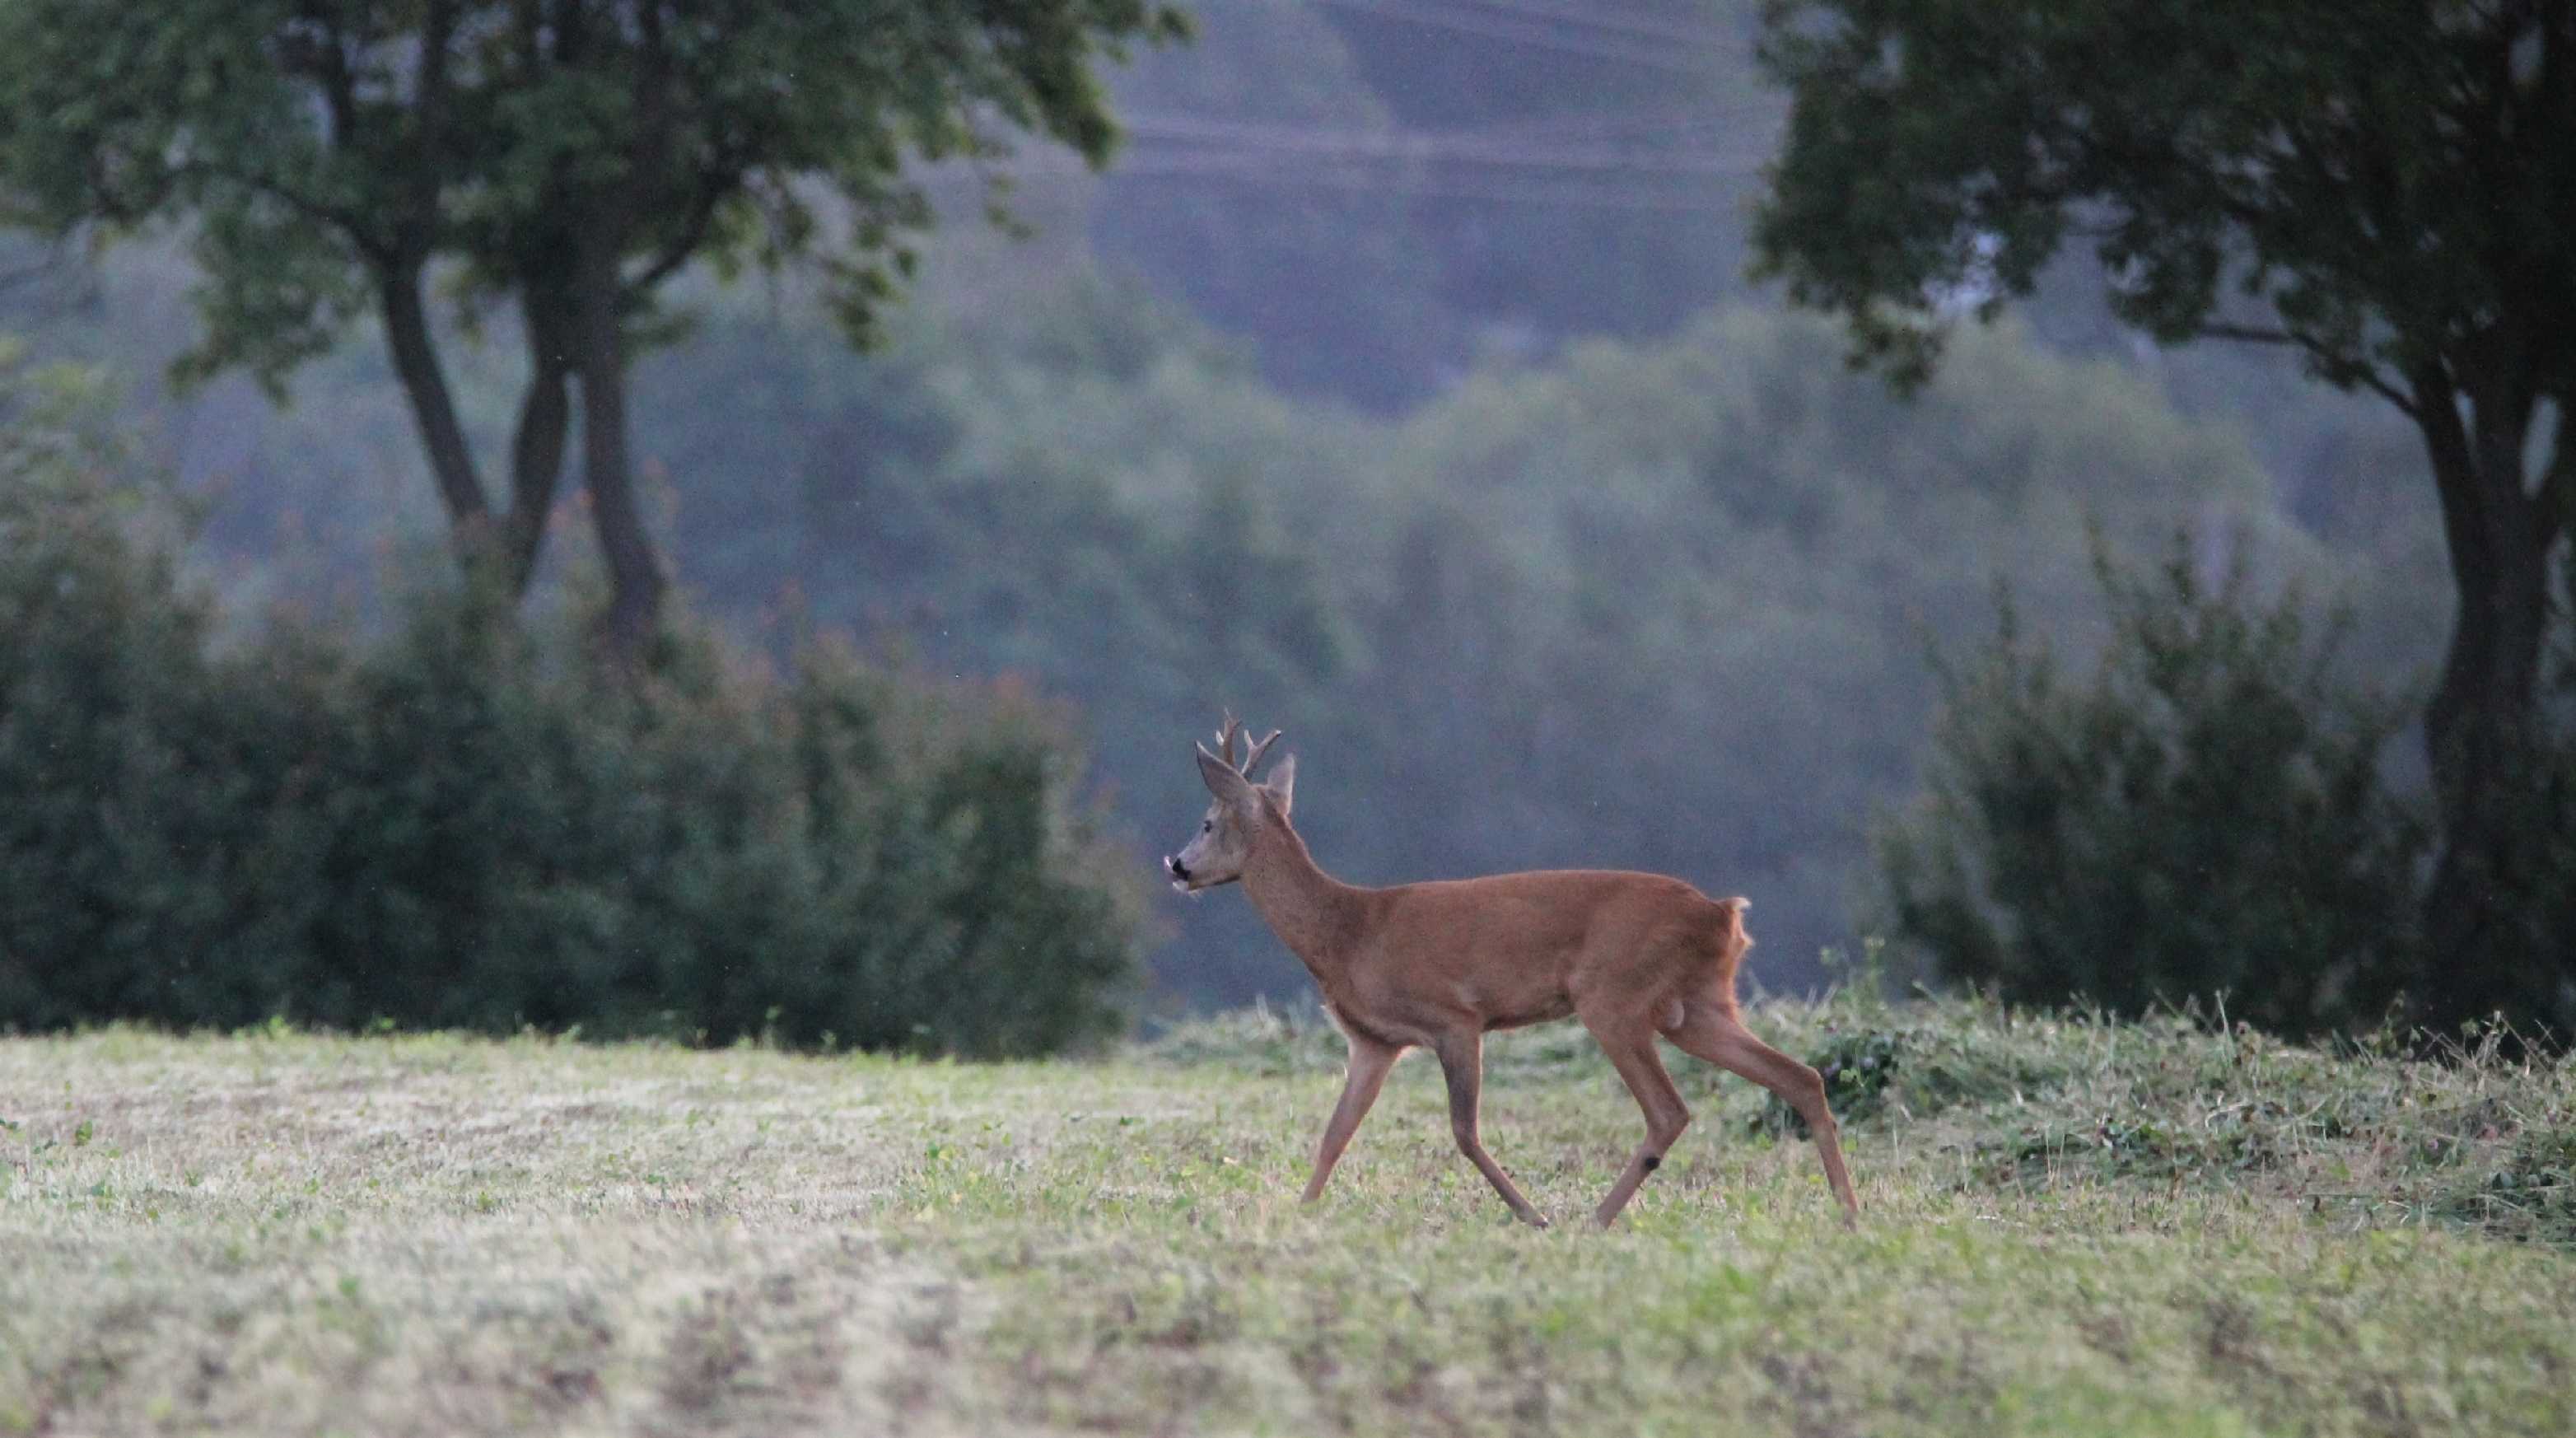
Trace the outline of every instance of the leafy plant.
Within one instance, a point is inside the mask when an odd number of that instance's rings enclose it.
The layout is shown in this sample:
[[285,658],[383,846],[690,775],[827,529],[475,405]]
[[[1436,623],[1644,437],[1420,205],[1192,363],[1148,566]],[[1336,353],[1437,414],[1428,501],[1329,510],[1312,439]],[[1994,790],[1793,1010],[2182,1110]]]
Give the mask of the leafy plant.
[[2024,1004],[2088,1003],[2133,1016],[2158,1003],[2217,997],[2230,1015],[2291,1035],[2376,1024],[2422,963],[2416,897],[2424,828],[2383,776],[2382,755],[2398,724],[2390,706],[2348,693],[2333,676],[2337,629],[2314,634],[2294,595],[2262,609],[2251,604],[2241,564],[2213,588],[2199,577],[2182,539],[2152,573],[2124,573],[2097,547],[2095,567],[2112,626],[2090,682],[2072,682],[2047,644],[2026,638],[2007,599],[1995,638],[1964,665],[1936,660],[1942,699],[1926,792],[1881,834],[1882,906],[1891,935],[1946,977]]

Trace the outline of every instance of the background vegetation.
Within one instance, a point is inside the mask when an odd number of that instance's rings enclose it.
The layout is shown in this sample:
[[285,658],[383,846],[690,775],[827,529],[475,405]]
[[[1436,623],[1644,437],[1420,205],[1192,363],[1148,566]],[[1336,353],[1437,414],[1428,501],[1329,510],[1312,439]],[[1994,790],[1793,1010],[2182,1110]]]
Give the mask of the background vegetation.
[[2422,719],[2434,826],[2419,918],[2430,947],[2412,985],[2420,1014],[2446,1026],[2501,1012],[2527,1022],[2576,1028],[2576,954],[2558,920],[2576,814],[2564,785],[2566,708],[2549,671],[2563,653],[2568,540],[2576,537],[2576,348],[2564,340],[2576,312],[2566,221],[2576,210],[2576,158],[2544,136],[2576,123],[2576,12],[2563,5],[2377,5],[2329,10],[2298,0],[2244,6],[1956,5],[1940,0],[1817,0],[1766,11],[1762,60],[1794,95],[1789,129],[1753,234],[1760,271],[1785,277],[1792,298],[1846,317],[1858,362],[1916,384],[1940,357],[1949,313],[1992,314],[2035,291],[2045,267],[2070,241],[2091,251],[2115,318],[2165,345],[2211,340],[2274,346],[2317,382],[2380,400],[2419,431],[2457,603]]
[[[1939,374],[1911,400],[1843,367],[1846,337],[1744,282],[1745,220],[1788,110],[1754,62],[1759,6],[1632,2],[1585,18],[1512,6],[1221,2],[1198,7],[1195,40],[1097,66],[1125,139],[1105,174],[1033,148],[1007,166],[1024,238],[974,224],[987,174],[915,159],[902,175],[937,217],[900,304],[871,307],[884,343],[854,354],[827,274],[789,266],[729,288],[706,266],[656,278],[654,321],[637,327],[627,408],[639,512],[689,604],[667,684],[702,695],[764,665],[801,693],[817,632],[848,630],[906,674],[999,677],[1042,694],[1048,813],[1097,803],[1125,874],[1142,874],[1201,805],[1186,746],[1222,705],[1288,730],[1307,777],[1300,819],[1329,869],[1366,883],[1565,863],[1661,868],[1758,901],[1758,983],[1798,991],[1822,979],[1817,953],[1886,930],[1921,973],[2002,980],[1963,937],[1904,919],[1872,834],[1892,821],[1927,844],[1913,802],[1961,746],[2001,745],[1982,700],[1923,661],[1938,645],[1959,677],[1984,674],[1999,580],[2071,696],[2116,639],[2097,707],[2034,707],[2025,736],[2066,744],[2096,833],[2130,857],[2119,902],[2159,925],[2019,954],[2037,996],[2079,992],[2116,1004],[2248,988],[2268,967],[2211,940],[2271,927],[2306,997],[2255,1010],[2290,1029],[2377,1021],[2393,979],[2433,962],[2420,922],[2368,923],[2338,901],[2391,878],[2417,890],[2433,807],[2415,726],[2449,633],[2453,590],[2421,441],[2404,417],[2254,350],[2155,350],[2122,328],[2101,276],[2070,263],[2039,267],[2015,321],[1956,333]],[[105,259],[33,237],[2,241],[0,319],[41,357],[96,365],[136,463],[170,472],[197,521],[170,584],[208,600],[160,644],[222,668],[283,647],[330,650],[346,704],[407,735],[392,667],[433,661],[473,606],[439,599],[423,612],[451,527],[378,326],[362,315],[298,371],[282,410],[238,377],[172,391],[166,366],[203,342],[189,232],[147,228]],[[2318,632],[2338,609],[2349,628],[2280,692],[2282,730],[2176,749],[2180,709],[2120,680],[2153,624],[2205,635]],[[491,641],[585,724],[617,709],[581,688],[577,640],[610,582],[582,492],[554,502],[521,637]],[[1143,954],[1148,1012],[1303,994],[1305,978],[1238,903],[1176,907]],[[511,454],[538,370],[527,316],[451,298],[430,267],[430,320],[470,448]],[[2166,559],[2181,532],[2177,574],[2223,604],[2116,611],[2093,580],[2094,542],[2120,575]],[[2327,927],[2158,901],[2152,885],[2252,896],[2292,872],[2326,886],[2301,900]],[[2367,791],[2241,782],[2312,737]],[[1956,828],[1937,842],[2077,862],[2062,816],[2017,833]],[[2160,809],[2115,783],[2113,741],[2167,752]],[[1104,915],[1128,903],[1094,840],[1077,871]],[[1959,890],[1998,944],[2028,926],[1986,890]],[[2518,1014],[2551,1020],[2576,993],[2541,976]],[[501,790],[483,812],[540,822],[550,798]],[[2274,831],[2310,834],[2307,867],[2267,868]],[[2564,931],[2565,913],[2520,904],[2535,946]],[[2063,870],[2036,870],[2033,890],[2097,893]],[[2332,833],[2372,861],[2327,872]],[[2338,719],[2364,691],[2383,702],[2359,729]],[[2316,1001],[2323,974],[2377,975]]]
[[377,636],[283,621],[237,643],[217,644],[212,604],[177,572],[175,501],[120,476],[74,375],[38,374],[13,412],[0,457],[0,811],[0,1010],[11,1025],[46,1029],[111,1016],[230,1027],[279,1016],[332,1025],[564,1030],[984,1054],[1049,1052],[1101,1040],[1124,1025],[1138,922],[1136,880],[1099,838],[1056,718],[1023,693],[862,663],[844,644],[811,641],[777,675],[694,630],[672,631],[641,683],[588,663],[576,632],[514,621],[504,596],[479,589],[422,595]]
[[[1189,21],[1138,0],[683,5],[622,0],[1,0],[0,262],[0,1432],[1608,1432],[2550,1435],[2576,1430],[2576,945],[2576,448],[2569,444],[2576,5],[2010,4],[1997,0],[1204,0]],[[1687,1064],[1693,1131],[1613,1233],[1511,1227],[1447,1141],[1431,1070],[1404,1068],[1320,1206],[1291,1203],[1341,1058],[1296,966],[1232,896],[1189,907],[1139,889],[1203,805],[1188,746],[1223,706],[1293,736],[1303,828],[1333,871],[1371,883],[1563,863],[1662,869],[1755,901],[1754,1023],[1826,1076],[1868,1217],[1843,1232],[1790,1114]],[[1494,1044],[1483,1130],[1543,1210],[1580,1213],[1624,1156],[1633,1110],[1587,1036],[1561,1025]],[[2268,347],[2155,349],[2214,332]]]
[[2397,709],[2334,675],[2341,623],[2314,633],[2295,594],[2257,609],[2237,568],[2208,588],[2180,545],[2158,568],[2126,574],[2095,557],[2113,628],[2088,685],[2067,672],[2046,643],[2023,637],[2019,606],[2005,601],[1997,638],[1968,660],[1939,666],[1942,701],[1925,795],[1881,835],[1882,916],[1893,938],[1940,956],[1942,973],[2022,1004],[2090,1003],[2128,1014],[2215,993],[2230,1015],[2283,1034],[2365,1030],[2394,1015],[2423,955],[2415,880],[2426,829],[2385,773]]

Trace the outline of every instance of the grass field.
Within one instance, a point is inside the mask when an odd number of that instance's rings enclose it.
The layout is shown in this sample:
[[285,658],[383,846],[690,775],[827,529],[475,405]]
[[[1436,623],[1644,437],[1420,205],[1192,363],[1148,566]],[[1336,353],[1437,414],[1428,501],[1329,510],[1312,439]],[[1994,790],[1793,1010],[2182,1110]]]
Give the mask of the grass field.
[[1574,1029],[1495,1041],[1485,1137],[1558,1227],[1520,1229],[1449,1145],[1436,1065],[1402,1067],[1322,1204],[1296,1206],[1308,1148],[1338,1085],[1334,1039],[1260,1014],[1211,1022],[1105,1061],[985,1066],[446,1037],[160,1036],[125,1030],[0,1042],[0,1433],[965,1433],[2532,1434],[2576,1434],[2576,1069],[2486,1060],[2449,1066],[2317,1054],[2226,1032],[2029,1019],[1962,1004],[1765,1006],[1754,1022],[1785,1047],[1832,1063],[1865,1222],[1840,1232],[1811,1151],[1743,1085],[1675,1058],[1697,1121],[1614,1233],[1579,1223],[1638,1137],[1636,1110]]

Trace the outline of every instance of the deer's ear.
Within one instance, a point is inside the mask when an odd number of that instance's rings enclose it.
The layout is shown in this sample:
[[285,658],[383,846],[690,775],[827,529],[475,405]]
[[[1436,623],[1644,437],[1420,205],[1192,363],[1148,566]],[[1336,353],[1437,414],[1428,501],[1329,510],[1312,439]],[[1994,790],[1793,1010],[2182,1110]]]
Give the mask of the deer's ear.
[[1294,753],[1282,757],[1262,786],[1270,793],[1277,803],[1283,815],[1290,814],[1293,804],[1293,792],[1296,768]]
[[1197,763],[1205,785],[1213,796],[1229,804],[1240,803],[1249,797],[1250,783],[1229,764],[1213,753],[1203,743],[1196,746]]

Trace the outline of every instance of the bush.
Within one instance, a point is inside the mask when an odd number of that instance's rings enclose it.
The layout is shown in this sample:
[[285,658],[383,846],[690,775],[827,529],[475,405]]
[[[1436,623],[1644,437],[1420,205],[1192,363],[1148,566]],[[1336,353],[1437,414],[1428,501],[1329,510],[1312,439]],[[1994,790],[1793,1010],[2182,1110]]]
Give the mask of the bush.
[[701,633],[676,631],[641,679],[606,676],[583,658],[577,625],[535,629],[473,593],[420,596],[390,638],[365,646],[288,624],[218,652],[206,602],[179,579],[165,506],[120,481],[110,455],[51,410],[20,414],[0,459],[0,928],[0,1026],[44,1028],[118,1018],[233,1027],[275,1017],[339,1027],[539,1028],[988,1055],[1044,1053],[1099,1040],[1121,1028],[1139,934],[1138,882],[1074,796],[1081,778],[1060,717],[1013,685],[940,684],[824,640],[804,645],[781,679]]
[[2025,1004],[2081,1002],[2132,1015],[2154,1004],[2222,995],[2226,1013],[2291,1035],[2370,1025],[2381,1020],[2420,961],[2416,882],[2424,829],[2384,781],[2381,757],[2398,725],[2392,708],[2346,694],[2331,675],[2337,629],[2313,637],[2294,596],[2264,610],[2248,604],[2241,568],[2213,590],[2196,579],[2184,543],[2149,576],[2121,573],[2096,546],[2096,574],[2110,607],[2111,635],[2090,685],[2070,685],[2045,646],[2024,640],[2008,601],[1997,639],[1963,668],[1936,661],[1942,698],[1924,795],[1880,838],[1884,919],[1897,942],[1928,958],[1939,973]]

